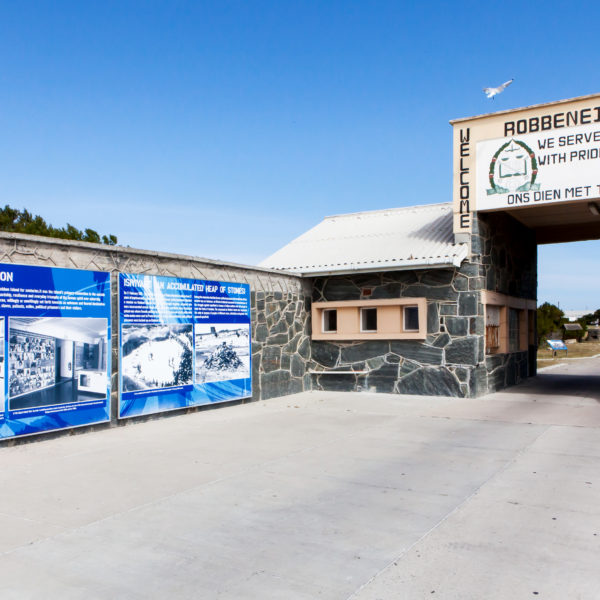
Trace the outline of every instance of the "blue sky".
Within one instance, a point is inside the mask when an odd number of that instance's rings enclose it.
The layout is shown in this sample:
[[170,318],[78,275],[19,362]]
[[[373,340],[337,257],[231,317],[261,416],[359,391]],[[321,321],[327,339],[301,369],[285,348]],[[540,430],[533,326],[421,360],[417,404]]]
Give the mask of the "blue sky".
[[[451,200],[452,151],[450,119],[599,92],[597,31],[600,2],[505,2],[498,4],[475,2],[296,1],[122,2],[0,2],[0,203],[37,212],[54,225],[72,224],[114,234],[126,245],[254,264],[330,214]],[[596,276],[600,242],[540,247],[540,302],[548,300],[570,309],[600,308],[600,283]],[[487,100],[480,89],[515,77],[515,83],[493,101]]]

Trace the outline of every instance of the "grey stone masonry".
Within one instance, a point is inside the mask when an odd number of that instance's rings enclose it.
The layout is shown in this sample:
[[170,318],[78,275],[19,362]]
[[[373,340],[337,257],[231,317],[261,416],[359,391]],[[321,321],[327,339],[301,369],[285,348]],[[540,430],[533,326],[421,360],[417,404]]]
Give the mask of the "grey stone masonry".
[[[472,263],[479,263],[483,282],[483,289],[520,298],[537,299],[537,247],[535,233],[507,214],[500,212],[477,214],[474,220],[472,239]],[[527,351],[488,356],[483,364],[478,367],[475,377],[475,385],[481,394],[496,391],[520,382],[530,375],[535,373],[535,364],[530,365]],[[535,357],[535,347],[531,355]]]
[[478,213],[473,225],[472,246],[473,261],[479,263],[483,268],[482,275],[484,279],[482,288],[521,298],[537,299],[537,245],[534,231],[526,227],[517,220],[502,212]]
[[503,389],[514,385],[528,377],[528,359],[527,352],[516,352],[509,354],[497,354],[486,357],[485,368],[485,373],[487,380],[487,388],[491,391]]
[[305,293],[306,283],[299,276],[284,274],[266,269],[189,256],[26,235],[0,232],[0,262],[77,269],[107,271],[113,274],[111,295],[112,309],[112,417],[115,424],[118,396],[118,272],[200,279],[229,281],[250,284],[251,293],[252,369],[253,401],[310,389],[310,380],[306,375],[310,352],[309,308],[310,294]]
[[355,300],[364,299],[362,292],[366,287],[371,289],[370,299],[375,303],[378,299],[423,297],[427,299],[427,339],[421,340],[335,342],[313,341],[311,365],[314,389],[347,391],[356,390],[428,395],[465,396],[477,395],[479,391],[473,374],[483,362],[483,308],[481,304],[479,282],[483,281],[483,269],[477,264],[464,263],[460,268],[384,272],[365,275],[343,275],[313,279],[313,301]]
[[471,257],[458,268],[386,272],[358,275],[342,275],[313,279],[313,301],[359,300],[365,288],[371,288],[370,299],[423,297],[427,299],[427,338],[423,341],[388,341],[332,342],[312,341],[313,387],[325,390],[365,390],[383,392],[461,396],[478,396],[518,383],[532,372],[527,351],[491,357],[485,357],[485,327],[481,290],[488,290],[520,298],[535,299],[537,291],[537,248],[534,232],[504,213],[492,213],[476,217],[471,242]]

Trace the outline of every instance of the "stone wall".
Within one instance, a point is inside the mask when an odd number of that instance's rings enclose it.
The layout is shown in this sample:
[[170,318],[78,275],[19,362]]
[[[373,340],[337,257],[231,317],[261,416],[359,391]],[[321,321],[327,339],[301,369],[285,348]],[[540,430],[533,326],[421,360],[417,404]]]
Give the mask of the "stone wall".
[[[484,357],[485,329],[481,291],[485,289],[523,298],[535,298],[537,289],[537,248],[533,232],[507,215],[494,213],[476,217],[472,240],[472,257],[458,268],[430,269],[325,277],[308,280],[270,270],[187,256],[0,232],[0,262],[106,271],[116,274],[123,272],[248,283],[251,292],[253,401],[309,390],[367,391],[475,397],[517,383],[527,376],[530,370],[527,352]],[[427,338],[422,340],[336,342],[310,341],[310,302],[363,299],[361,290],[368,287],[372,289],[371,299],[423,297],[427,299]],[[113,326],[112,349],[112,416],[115,424],[118,398],[118,311],[117,276],[112,277],[112,312]]]
[[[506,213],[479,213],[474,220],[472,243],[472,261],[479,264],[485,279],[485,289],[521,298],[537,299],[537,245],[534,231],[526,227]],[[478,373],[482,393],[497,391],[518,383],[535,372],[535,349],[531,348],[531,365],[530,354],[526,352],[486,356],[485,369],[480,369]]]
[[517,352],[508,354],[500,354],[488,355],[485,362],[486,384],[486,389],[490,392],[501,390],[516,384],[527,378],[529,366],[527,352]]
[[474,220],[472,240],[472,261],[480,264],[484,267],[485,289],[521,298],[537,299],[537,245],[534,231],[526,227],[518,221],[505,213],[479,213]]
[[267,290],[260,290],[253,294],[252,318],[253,330],[252,353],[253,383],[258,382],[258,390],[255,385],[253,399],[264,399],[311,390],[311,380],[307,373],[307,364],[310,358],[310,331],[309,327],[310,301],[300,289],[288,292]]
[[107,271],[112,273],[112,411],[113,423],[116,422],[118,395],[118,315],[117,273],[121,272],[246,283],[250,285],[251,294],[252,346],[252,369],[253,401],[310,389],[310,380],[305,376],[310,355],[309,298],[305,292],[306,284],[300,277],[286,275],[270,270],[188,256],[33,236],[0,232],[0,262],[66,268]]
[[[316,278],[313,283],[313,301],[356,300],[361,299],[361,288],[372,288],[371,299],[422,297],[427,298],[427,337],[425,341],[418,340],[337,342],[312,341],[313,389],[349,391],[358,390],[429,395],[472,396],[481,394],[481,366],[484,361],[484,337],[483,308],[480,301],[480,291],[485,285],[484,269],[480,265],[465,262],[460,268],[386,272],[367,275],[353,275]],[[346,374],[339,371],[367,371],[361,374]]]
[[[520,298],[535,299],[537,294],[537,247],[534,232],[504,213],[492,213],[476,217],[472,239],[472,256],[458,268],[387,272],[368,275],[335,276],[315,279],[313,283],[313,301],[357,300],[362,299],[361,288],[372,287],[371,299],[425,297],[428,305],[427,337],[425,341],[312,342],[312,360],[311,365],[314,389],[335,390],[365,390],[382,392],[459,396],[478,396],[516,384],[528,376],[536,366],[529,364],[528,351],[485,357],[485,327],[480,290],[489,290]],[[359,371],[363,373],[350,374],[343,371]]]

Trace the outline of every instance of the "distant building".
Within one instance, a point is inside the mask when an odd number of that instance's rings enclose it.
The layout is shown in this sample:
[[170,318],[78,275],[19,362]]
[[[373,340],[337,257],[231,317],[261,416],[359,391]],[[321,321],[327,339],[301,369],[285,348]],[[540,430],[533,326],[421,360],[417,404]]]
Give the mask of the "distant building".
[[584,336],[584,331],[582,326],[578,323],[565,323],[563,326],[564,336],[563,334],[563,339],[567,341],[571,340],[572,341],[577,340],[578,342],[582,340]]
[[587,330],[587,340],[590,341],[600,341],[600,326],[589,326]]

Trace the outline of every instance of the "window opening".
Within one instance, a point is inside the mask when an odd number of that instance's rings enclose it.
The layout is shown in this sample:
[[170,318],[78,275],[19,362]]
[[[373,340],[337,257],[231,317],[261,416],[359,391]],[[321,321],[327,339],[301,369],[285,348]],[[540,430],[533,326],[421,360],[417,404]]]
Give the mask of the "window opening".
[[511,308],[509,310],[509,351],[514,352],[519,351],[520,347],[520,327],[519,310]]
[[498,350],[500,345],[500,307],[488,305],[486,308],[486,349],[488,353]]
[[405,306],[404,309],[404,331],[419,331],[419,315],[418,306]]
[[377,308],[361,308],[361,332],[377,332]]
[[311,337],[316,340],[361,340],[377,338],[382,339],[425,339],[427,335],[425,324],[427,317],[427,299],[418,298],[367,299],[340,301],[320,301],[312,303],[311,311],[312,323]]
[[327,309],[323,311],[323,332],[337,332],[337,309]]

